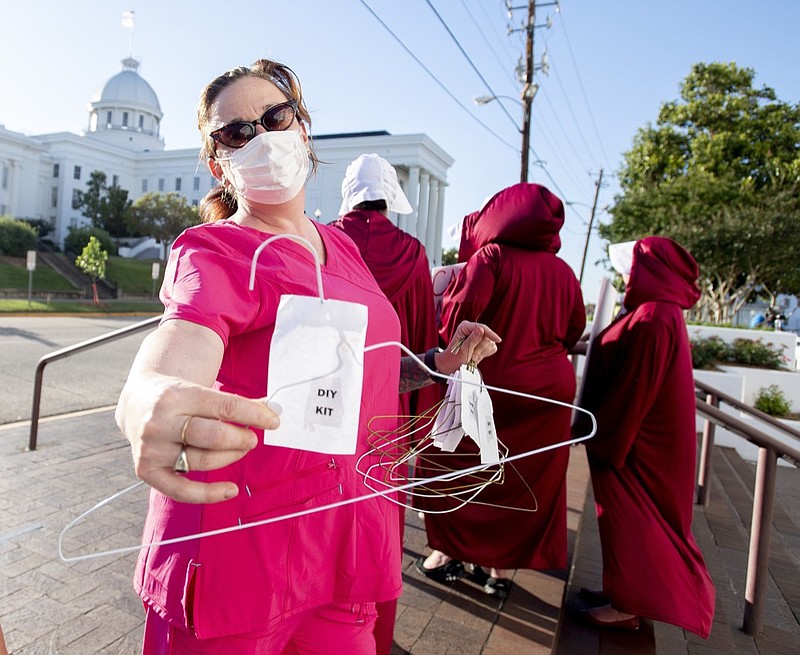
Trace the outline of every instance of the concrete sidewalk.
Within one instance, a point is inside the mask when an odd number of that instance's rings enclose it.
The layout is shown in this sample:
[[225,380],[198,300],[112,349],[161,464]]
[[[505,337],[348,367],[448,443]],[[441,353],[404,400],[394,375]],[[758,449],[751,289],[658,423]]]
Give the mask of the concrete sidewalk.
[[[10,652],[16,655],[48,654],[53,655],[132,654],[140,651],[144,612],[131,584],[136,552],[66,563],[58,555],[59,532],[73,519],[108,496],[135,483],[128,443],[121,437],[113,421],[112,408],[44,419],[39,426],[39,448],[27,453],[28,422],[0,426],[0,620]],[[515,574],[513,591],[505,602],[499,602],[464,580],[445,587],[429,581],[414,570],[413,560],[426,549],[424,528],[415,513],[408,511],[403,562],[405,589],[398,608],[394,653],[419,655],[551,653],[564,597],[567,571],[540,572],[520,571]],[[146,509],[147,489],[143,484],[71,529],[63,544],[65,554],[71,556],[138,545]],[[586,497],[588,474],[583,447],[573,447],[569,475],[568,514],[571,552]]]

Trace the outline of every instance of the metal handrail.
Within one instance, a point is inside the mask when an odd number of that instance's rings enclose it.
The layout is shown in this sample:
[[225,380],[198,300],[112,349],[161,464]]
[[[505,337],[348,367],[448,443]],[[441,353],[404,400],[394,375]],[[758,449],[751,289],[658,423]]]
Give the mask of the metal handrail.
[[696,379],[695,380],[695,387],[707,393],[713,393],[721,400],[728,404],[761,420],[796,438],[800,439],[800,430],[797,430],[781,422],[774,417],[729,395],[722,392],[708,384]]
[[697,503],[707,507],[709,502],[711,463],[714,442],[715,426],[718,425],[758,446],[759,450],[756,472],[748,558],[743,629],[746,634],[753,635],[762,630],[764,610],[767,589],[771,534],[778,458],[782,457],[800,466],[800,443],[786,443],[718,408],[721,400],[740,410],[793,437],[800,437],[800,432],[770,416],[724,393],[705,383],[695,380],[695,387],[706,394],[706,400],[697,399],[697,412],[705,421],[700,457]]
[[65,358],[72,355],[149,328],[159,322],[163,316],[159,315],[129,326],[114,331],[53,352],[43,356],[38,361],[35,373],[34,390],[28,446],[28,450],[32,451],[36,449],[43,377],[45,367],[48,363]]

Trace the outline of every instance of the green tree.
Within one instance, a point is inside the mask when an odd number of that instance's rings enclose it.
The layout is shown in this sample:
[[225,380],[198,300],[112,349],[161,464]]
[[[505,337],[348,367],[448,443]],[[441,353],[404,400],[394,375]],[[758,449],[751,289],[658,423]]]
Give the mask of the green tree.
[[64,239],[64,252],[75,254],[79,253],[92,236],[99,241],[102,248],[111,255],[116,255],[118,251],[116,244],[108,232],[100,228],[94,227],[85,226],[81,227],[70,227],[67,234]]
[[451,265],[457,263],[458,257],[458,248],[451,248],[449,249],[443,249],[442,254],[442,265]]
[[135,201],[128,214],[129,228],[144,236],[150,236],[165,245],[165,252],[176,237],[185,229],[190,226],[198,223],[198,214],[196,210],[188,205],[186,199],[176,192],[164,194],[154,192],[146,194]]
[[91,220],[93,226],[104,230],[114,237],[121,237],[129,235],[126,217],[132,203],[128,198],[128,191],[123,189],[116,185],[108,186],[106,173],[96,170],[91,173],[87,186],[87,191],[78,191],[78,207],[83,210],[83,215]]
[[99,299],[97,291],[97,280],[105,277],[106,265],[108,257],[108,253],[102,249],[100,242],[95,236],[91,236],[89,241],[75,261],[76,266],[92,278],[92,283],[93,297],[95,304],[99,304]]
[[23,218],[19,219],[30,225],[36,232],[38,238],[43,238],[54,229],[49,220],[40,218]]
[[754,88],[754,71],[728,63],[696,64],[682,84],[680,100],[662,104],[655,127],[649,124],[639,130],[619,172],[621,191],[611,211],[613,221],[599,227],[600,235],[613,243],[655,234],[671,237],[690,250],[700,264],[703,296],[695,312],[697,319],[728,323],[738,308],[753,296],[800,292],[800,272],[795,254],[800,248],[800,149],[800,106],[780,102],[770,87]]
[[103,219],[103,225],[98,226],[106,230],[114,237],[135,236],[140,236],[130,231],[127,218],[132,202],[128,197],[128,191],[115,185],[112,185],[107,188],[107,194],[105,206],[105,213]]

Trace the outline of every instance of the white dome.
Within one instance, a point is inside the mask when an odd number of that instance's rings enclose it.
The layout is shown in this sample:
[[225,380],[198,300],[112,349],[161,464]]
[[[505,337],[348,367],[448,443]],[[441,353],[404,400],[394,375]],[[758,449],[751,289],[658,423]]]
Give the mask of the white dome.
[[127,106],[149,111],[159,116],[162,115],[158,98],[153,89],[137,72],[139,62],[130,57],[122,60],[123,71],[110,78],[102,87],[97,89],[90,100],[92,106],[106,105]]
[[156,95],[152,88],[137,72],[139,62],[131,57],[122,60],[123,70],[111,78],[94,93],[89,105],[89,121],[86,136],[136,151],[161,151],[165,147],[160,135],[160,122],[163,115]]

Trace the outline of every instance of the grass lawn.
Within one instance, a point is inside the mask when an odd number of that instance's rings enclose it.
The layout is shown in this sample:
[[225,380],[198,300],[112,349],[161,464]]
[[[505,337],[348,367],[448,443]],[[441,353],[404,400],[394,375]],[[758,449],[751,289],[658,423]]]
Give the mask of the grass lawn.
[[163,265],[159,265],[159,276],[154,285],[152,278],[152,267],[153,263],[160,260],[145,260],[126,258],[115,256],[109,256],[106,267],[106,278],[116,283],[124,296],[132,296],[150,298],[154,288],[156,296],[160,288],[163,277],[164,269]]
[[[36,299],[28,303],[27,296],[29,277],[24,258],[0,257],[0,289],[16,289],[23,297],[0,299],[0,313],[28,313],[32,312],[53,313],[162,313],[163,307],[157,299],[152,297],[154,290],[156,297],[163,278],[163,266],[160,266],[159,279],[152,281],[152,265],[154,260],[138,260],[115,256],[109,257],[106,268],[106,278],[117,284],[122,296],[122,300],[106,300],[97,305],[90,301],[78,300],[53,300],[46,302]],[[74,291],[75,287],[44,263],[39,261],[31,279],[33,292],[64,291]]]
[[[0,257],[0,289],[19,289],[27,292],[29,281],[29,273],[26,267],[26,259],[20,258]],[[74,286],[50,267],[39,261],[32,276],[32,290],[37,291],[75,291]]]

